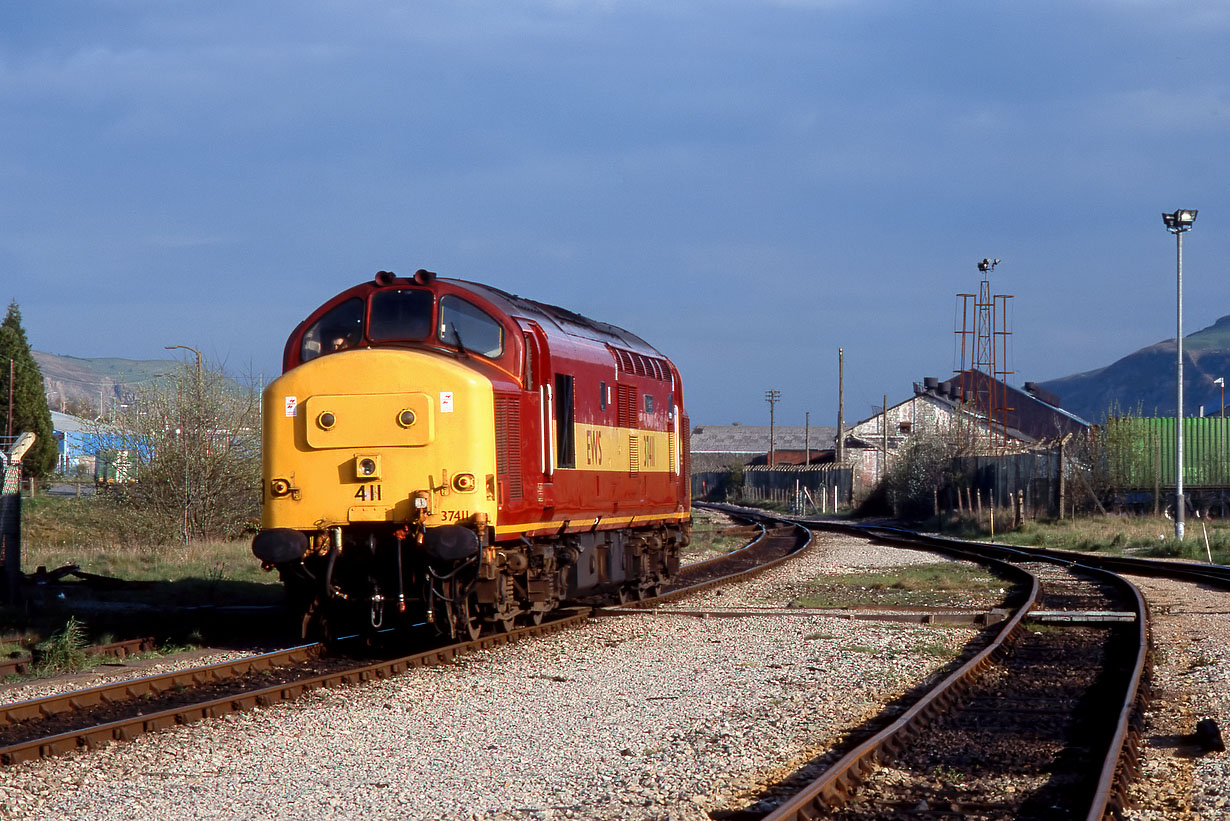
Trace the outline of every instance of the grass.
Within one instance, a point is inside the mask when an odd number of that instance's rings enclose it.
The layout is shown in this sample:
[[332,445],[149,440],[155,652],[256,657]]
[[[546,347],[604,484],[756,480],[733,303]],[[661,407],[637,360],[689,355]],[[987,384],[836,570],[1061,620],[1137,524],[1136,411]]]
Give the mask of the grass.
[[953,651],[943,645],[936,643],[918,644],[910,648],[909,654],[928,656],[938,658],[948,658],[953,656]]
[[[1230,520],[1213,520],[1191,519],[1186,522],[1185,537],[1181,542],[1174,539],[1174,523],[1167,518],[1126,514],[1097,516],[1058,520],[1050,519],[1028,520],[1018,530],[1000,531],[995,534],[995,542],[1087,552],[1103,552],[1165,558],[1181,558],[1207,562],[1210,551],[1215,564],[1230,564]],[[950,523],[944,532],[963,538],[986,539],[990,536],[988,529],[965,522],[955,530]],[[1208,551],[1205,542],[1206,531],[1208,536]]]
[[129,515],[100,497],[65,498],[41,496],[22,501],[22,565],[25,573],[41,566],[51,570],[68,565],[78,565],[83,572],[135,581],[172,581],[195,579],[205,584],[229,581],[268,583],[277,577],[263,572],[258,561],[252,556],[249,541],[190,541],[186,546],[172,533],[169,542],[155,543],[145,539],[133,539],[124,522]]
[[725,517],[700,509],[693,509],[693,525],[690,544],[684,549],[684,553],[718,552],[727,553],[745,546],[750,538],[734,535],[722,532],[738,526]]
[[79,583],[73,575],[66,576],[62,585],[28,585],[25,608],[0,608],[0,635],[28,631],[46,636],[72,618],[84,620],[97,630],[87,643],[102,643],[111,630],[127,637],[157,633],[164,639],[174,632],[182,643],[195,626],[187,623],[189,617],[170,619],[150,613],[170,614],[188,607],[235,604],[246,605],[277,605],[284,597],[278,574],[264,572],[246,540],[181,541],[179,532],[161,533],[154,539],[146,526],[131,521],[140,517],[122,509],[104,497],[38,497],[22,499],[22,571],[29,574],[42,567],[50,571],[74,565],[83,573],[123,580],[123,585]]
[[845,609],[872,606],[941,606],[959,592],[998,593],[1005,583],[981,568],[954,562],[944,562],[894,567],[870,572],[818,576],[809,581],[807,593],[795,599],[794,604],[800,607],[828,609]]
[[98,663],[103,660],[98,657],[89,655],[86,650],[90,643],[85,625],[74,617],[70,617],[62,629],[33,648],[34,660],[32,671],[35,676],[46,676],[79,671],[88,668],[92,662]]

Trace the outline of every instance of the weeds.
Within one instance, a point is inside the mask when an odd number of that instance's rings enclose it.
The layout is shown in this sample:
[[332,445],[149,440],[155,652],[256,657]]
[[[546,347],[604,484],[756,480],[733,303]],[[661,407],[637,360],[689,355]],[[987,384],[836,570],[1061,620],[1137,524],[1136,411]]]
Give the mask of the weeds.
[[911,654],[927,656],[938,658],[948,658],[952,656],[953,652],[943,645],[936,643],[916,645],[909,650]]
[[848,645],[839,649],[843,652],[860,653],[867,654],[873,654],[877,652],[876,648],[864,645]]
[[939,782],[948,783],[960,783],[964,781],[964,775],[960,771],[953,767],[948,765],[937,765],[931,772],[932,777]]
[[819,576],[809,581],[809,592],[793,601],[796,606],[823,609],[843,609],[872,606],[927,606],[947,603],[954,593],[985,593],[998,594],[1005,586],[1001,580],[988,574],[984,569],[954,562],[902,566],[871,572]]
[[91,659],[86,650],[89,644],[85,625],[74,617],[70,617],[63,629],[33,647],[33,657],[32,672],[38,676],[43,676],[80,671],[87,668]]
[[[1208,562],[1210,553],[1215,564],[1230,564],[1230,520],[1202,519],[1189,520],[1184,540],[1174,540],[1174,522],[1166,518],[1143,515],[1118,514],[1058,520],[1040,519],[1027,521],[1016,531],[996,531],[996,542],[1088,552],[1128,553],[1157,558],[1180,558]],[[984,539],[989,536],[988,530],[967,518],[957,523],[949,522],[944,530],[947,534],[963,538]]]

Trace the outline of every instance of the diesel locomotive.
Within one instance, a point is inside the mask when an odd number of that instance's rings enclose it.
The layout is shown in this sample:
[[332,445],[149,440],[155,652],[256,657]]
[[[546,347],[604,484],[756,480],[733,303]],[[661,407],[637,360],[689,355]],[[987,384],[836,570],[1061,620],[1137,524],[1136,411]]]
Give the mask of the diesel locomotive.
[[689,542],[691,527],[687,421],[679,372],[669,359],[629,331],[489,286],[420,271],[407,278],[385,271],[327,301],[295,328],[284,347],[283,374],[262,393],[262,527],[251,549],[267,570],[278,569],[293,616],[307,638],[332,638],[428,624],[447,636],[475,638],[484,631],[509,630],[519,621],[537,622],[563,602],[600,597],[622,600],[651,596],[678,571],[680,548]]

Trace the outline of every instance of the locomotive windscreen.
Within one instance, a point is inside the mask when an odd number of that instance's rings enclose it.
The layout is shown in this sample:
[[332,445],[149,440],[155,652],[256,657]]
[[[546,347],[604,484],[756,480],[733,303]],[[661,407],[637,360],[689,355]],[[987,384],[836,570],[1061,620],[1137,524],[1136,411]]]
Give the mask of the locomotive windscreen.
[[408,289],[377,290],[371,297],[369,336],[373,341],[388,340],[422,340],[430,334],[432,320],[433,294],[430,290]]

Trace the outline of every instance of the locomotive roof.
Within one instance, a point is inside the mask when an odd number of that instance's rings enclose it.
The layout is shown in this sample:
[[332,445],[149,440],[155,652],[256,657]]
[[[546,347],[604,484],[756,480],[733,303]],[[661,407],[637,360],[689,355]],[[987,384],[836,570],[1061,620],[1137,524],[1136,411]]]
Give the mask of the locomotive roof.
[[567,309],[511,294],[495,287],[464,280],[440,277],[440,281],[446,281],[475,292],[501,308],[511,316],[519,316],[536,321],[546,329],[551,325],[563,333],[617,346],[646,355],[665,358],[663,354],[634,333],[611,324],[595,320]]

